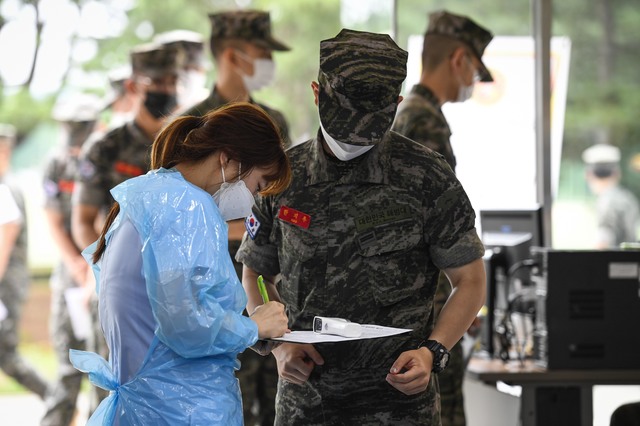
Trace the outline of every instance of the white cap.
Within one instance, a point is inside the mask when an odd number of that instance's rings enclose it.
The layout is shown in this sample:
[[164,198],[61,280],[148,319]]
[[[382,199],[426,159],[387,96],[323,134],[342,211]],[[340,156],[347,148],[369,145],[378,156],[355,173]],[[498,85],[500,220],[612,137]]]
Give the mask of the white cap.
[[52,116],[55,120],[63,122],[71,122],[92,121],[96,120],[101,110],[102,102],[100,98],[92,94],[78,93],[59,100],[54,107],[52,112]]
[[605,144],[596,144],[585,150],[582,155],[583,160],[586,164],[615,163],[620,162],[621,156],[619,148],[611,145]]
[[162,33],[156,34],[153,39],[153,42],[161,44],[169,44],[179,42],[186,42],[203,44],[204,40],[203,36],[199,33],[193,31],[181,29],[169,31]]

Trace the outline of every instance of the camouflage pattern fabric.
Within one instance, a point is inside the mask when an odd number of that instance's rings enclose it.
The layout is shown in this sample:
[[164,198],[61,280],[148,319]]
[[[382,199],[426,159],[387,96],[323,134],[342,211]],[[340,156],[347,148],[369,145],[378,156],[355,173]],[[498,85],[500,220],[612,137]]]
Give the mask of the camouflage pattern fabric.
[[[450,142],[451,130],[441,110],[438,100],[431,90],[421,85],[415,85],[409,94],[400,105],[393,126],[394,130],[442,155],[455,173],[456,162]],[[461,344],[459,341],[451,350],[451,354],[448,366],[445,370],[438,374],[440,389],[442,426],[463,426],[467,423],[464,410],[463,383],[465,368]],[[450,282],[442,272],[439,277],[435,301],[435,312],[437,317],[452,291]]]
[[456,161],[450,141],[451,131],[442,111],[438,99],[429,88],[418,84],[413,87],[408,96],[403,99],[399,106],[392,129],[397,132],[443,155],[455,173]]
[[438,11],[429,14],[429,24],[425,36],[436,35],[446,36],[461,41],[469,48],[471,53],[479,60],[481,65],[480,70],[481,81],[490,83],[493,79],[488,69],[482,61],[482,56],[486,47],[492,40],[493,34],[467,17],[450,13],[446,11]]
[[[18,353],[17,348],[19,341],[19,328],[23,304],[25,302],[30,282],[29,272],[27,266],[27,228],[25,219],[22,224],[22,229],[11,252],[9,262],[4,276],[0,281],[0,298],[7,309],[7,317],[0,322],[0,367],[3,372],[14,379],[23,386],[44,399],[48,392],[49,386],[46,380]],[[23,196],[17,187],[9,186],[15,201],[22,213],[23,218],[27,218]]]
[[[275,399],[278,378],[277,365],[274,356],[262,356],[251,350],[246,350],[238,355],[242,367],[236,373],[240,385],[243,404],[243,411],[244,423],[249,426],[253,426],[257,424],[261,426],[272,425],[275,417]],[[189,115],[202,116],[212,109],[216,109],[229,103],[221,97],[214,88],[210,96],[202,102],[187,110],[183,115]],[[284,139],[286,145],[290,145],[287,122],[282,114],[278,111],[250,100],[250,102],[261,107],[274,121],[278,127]],[[229,252],[240,280],[242,280],[242,264],[234,259],[240,245],[239,241],[230,240],[229,245]]]
[[77,187],[74,191],[73,203],[96,206],[108,211],[114,201],[109,191],[117,185],[130,178],[144,174],[150,169],[150,153],[152,141],[132,122],[113,130],[100,138],[95,138],[86,142],[83,147],[76,182]]
[[[181,114],[182,115],[204,116],[206,114],[211,110],[216,109],[231,102],[222,98],[221,95],[214,88],[209,97],[200,103],[193,106]],[[287,122],[282,113],[261,103],[256,102],[252,99],[249,99],[249,102],[262,108],[275,122],[285,143],[285,147],[289,147],[291,145],[291,141],[289,137],[289,131]]]
[[204,41],[202,36],[198,33],[186,30],[174,30],[159,34],[154,37],[154,42],[162,45],[172,47],[176,46],[184,52],[185,57],[184,64],[185,68],[199,68],[203,65],[204,53]]
[[[50,284],[52,292],[51,299],[50,334],[56,356],[58,374],[52,394],[48,396],[45,402],[45,414],[41,422],[41,426],[58,426],[71,424],[75,414],[77,398],[80,390],[83,374],[72,366],[69,360],[69,349],[76,349],[85,350],[85,342],[77,339],[74,334],[64,294],[67,289],[78,286],[62,261],[56,267],[51,277]],[[78,163],[77,157],[70,155],[62,155],[54,158],[48,164],[44,177],[45,201],[45,208],[53,210],[62,215],[65,231],[71,236],[71,200]]]
[[279,381],[275,424],[325,425],[340,424],[377,425],[381,424],[440,425],[437,380],[434,374],[426,392],[408,397],[389,385],[384,379],[391,365],[401,352],[414,349],[430,334],[434,324],[433,301],[440,269],[461,266],[481,257],[485,251],[474,228],[475,214],[463,189],[441,156],[394,132],[387,132],[383,140],[364,155],[348,162],[332,159],[323,152],[321,136],[289,150],[293,173],[292,185],[285,192],[275,197],[259,198],[254,213],[260,224],[254,239],[245,238],[236,258],[259,273],[282,276],[277,288],[287,308],[290,329],[311,330],[314,315],[342,317],[353,321],[413,329],[412,333],[389,338],[316,345],[326,363],[317,367],[304,387]]
[[379,142],[392,123],[398,105],[397,101],[406,73],[406,67],[398,65],[406,64],[408,53],[398,47],[388,35],[343,29],[337,36],[320,42],[320,68],[318,76],[319,90],[319,112],[324,128],[329,135],[339,141],[355,145],[371,145]]
[[140,74],[153,78],[169,75],[180,75],[185,66],[186,58],[186,53],[177,45],[162,45],[154,43],[145,44],[137,46],[130,51],[130,60],[133,73]]
[[211,42],[213,46],[218,41],[228,39],[236,39],[245,40],[266,49],[280,51],[287,51],[291,49],[272,36],[270,16],[268,12],[252,10],[244,10],[242,11],[230,11],[212,14],[209,15],[211,26]]
[[[440,388],[441,414],[442,426],[462,426],[466,425],[466,417],[464,409],[464,405],[463,384],[465,372],[465,366],[463,349],[460,341],[450,350],[450,356],[447,368],[438,374],[438,380]],[[440,273],[434,301],[435,314],[435,318],[438,318],[439,314],[450,295],[452,291],[451,285],[448,279],[444,273]]]
[[612,248],[619,248],[621,242],[631,242],[638,241],[637,229],[640,222],[640,207],[637,199],[629,190],[616,185],[598,196],[596,209],[597,215],[599,241],[607,241]]

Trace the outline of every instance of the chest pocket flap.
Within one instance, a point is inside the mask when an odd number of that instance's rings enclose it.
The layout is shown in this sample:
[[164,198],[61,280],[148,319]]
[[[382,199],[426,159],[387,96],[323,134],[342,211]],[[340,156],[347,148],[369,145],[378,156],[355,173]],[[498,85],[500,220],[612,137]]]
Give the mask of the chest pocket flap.
[[422,256],[426,254],[426,250],[419,250],[419,246],[424,246],[422,239],[422,229],[420,223],[412,219],[406,219],[398,221],[387,223],[368,229],[358,235],[359,250],[365,264],[368,278],[376,300],[383,306],[394,304],[414,294],[419,284],[415,279],[418,274],[418,270],[425,267],[426,261]]

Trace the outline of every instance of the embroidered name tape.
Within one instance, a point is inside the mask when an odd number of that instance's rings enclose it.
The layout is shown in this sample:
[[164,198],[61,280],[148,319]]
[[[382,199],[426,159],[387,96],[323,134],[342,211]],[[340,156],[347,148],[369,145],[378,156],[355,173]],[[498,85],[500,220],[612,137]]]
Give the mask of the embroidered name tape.
[[114,170],[118,173],[134,177],[140,176],[140,175],[144,174],[144,170],[137,166],[120,161],[116,161],[114,164]]
[[278,214],[278,218],[284,221],[301,227],[305,229],[309,229],[311,217],[309,215],[299,211],[286,206],[281,206]]

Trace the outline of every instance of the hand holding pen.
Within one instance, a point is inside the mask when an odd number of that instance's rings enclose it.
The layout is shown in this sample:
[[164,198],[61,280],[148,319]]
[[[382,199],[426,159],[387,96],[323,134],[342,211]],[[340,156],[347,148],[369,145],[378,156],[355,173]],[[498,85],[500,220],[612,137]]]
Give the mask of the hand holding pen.
[[258,335],[259,339],[265,339],[275,337],[280,337],[290,331],[288,327],[288,319],[284,310],[284,305],[278,302],[270,302],[262,274],[257,278],[257,285],[263,300],[265,303],[254,310],[250,317],[258,325]]

